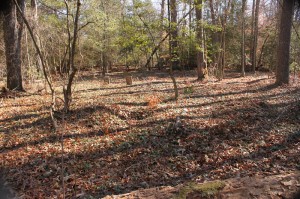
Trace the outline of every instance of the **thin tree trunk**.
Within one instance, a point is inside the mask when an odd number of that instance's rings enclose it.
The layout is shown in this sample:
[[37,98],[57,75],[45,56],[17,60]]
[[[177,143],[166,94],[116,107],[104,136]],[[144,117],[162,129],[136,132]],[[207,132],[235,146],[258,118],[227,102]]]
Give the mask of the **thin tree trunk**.
[[255,69],[257,65],[257,57],[256,53],[257,51],[258,35],[258,28],[259,12],[260,0],[256,0],[255,11],[254,29],[253,36],[253,41],[252,58],[252,71],[255,72]]
[[107,72],[107,56],[106,54],[107,48],[106,41],[107,43],[107,38],[106,21],[108,20],[107,17],[106,8],[104,4],[106,2],[102,1],[102,7],[104,12],[105,18],[105,20],[103,20],[103,43],[104,45],[102,55],[102,75],[105,76]]
[[250,53],[252,68],[250,69],[253,69],[253,62],[252,62],[254,58],[253,59],[254,53],[253,54],[254,50],[254,41],[253,43],[254,37],[255,21],[255,10],[256,0],[252,0],[253,4],[252,2],[252,8],[251,23],[251,36]]
[[26,28],[25,30],[25,40],[26,50],[27,62],[27,66],[26,68],[28,77],[30,78],[28,79],[33,79],[33,74],[31,74],[31,70],[30,70],[32,66],[30,57],[31,57],[30,53],[29,52],[29,47],[28,36]]
[[[165,32],[163,28],[164,24],[165,7],[165,0],[162,0],[161,2],[161,6],[160,21],[160,29],[161,27],[160,35],[161,40],[163,37],[164,32]],[[159,49],[159,56],[161,56],[162,48],[161,46]]]
[[278,65],[277,66],[276,79],[276,83],[277,85],[288,84],[289,82],[289,69],[290,47],[291,35],[292,23],[292,19],[294,8],[294,0],[284,0],[282,3],[282,8],[280,20],[279,41],[278,45],[277,60]]
[[108,69],[107,64],[107,58],[105,50],[104,51],[103,53],[102,51],[102,75],[105,76],[108,71],[106,70]]
[[[226,37],[225,39],[226,28],[226,24],[225,23],[227,22],[223,22],[223,29],[221,39],[221,43],[222,41],[221,46],[222,46],[221,49],[222,47],[221,58],[221,62],[220,67],[221,65],[220,69],[221,68],[220,72],[221,76],[220,74],[220,79],[223,79],[224,77],[225,65],[226,53],[225,55],[226,51],[226,39],[225,41]],[[226,20],[226,18],[223,19]]]
[[[76,44],[78,33],[78,27],[80,12],[80,7],[81,5],[80,0],[77,0],[76,5],[77,3],[76,9],[76,13],[74,22],[73,37],[72,39],[69,32],[69,44],[70,45],[69,54],[68,68],[70,69],[69,73],[68,82],[66,88],[63,88],[64,98],[64,112],[68,112],[70,108],[70,104],[72,99],[72,84],[78,69],[77,68],[75,65],[74,61],[76,50]],[[67,9],[68,10],[68,6],[68,2],[65,0],[65,2]],[[70,31],[69,20],[68,23],[68,30],[70,33]],[[67,12],[68,13],[70,11],[68,11]]]
[[[277,54],[279,45],[279,41],[280,25],[280,20],[282,9],[281,10],[282,1],[284,0],[277,0],[275,4],[276,4],[276,7],[274,9],[276,14],[275,21],[276,19],[275,33],[275,37],[276,35],[275,39],[277,42],[275,47],[272,52],[273,54]],[[273,69],[275,72],[276,75],[277,71],[277,67],[278,63],[277,60],[277,56],[275,56],[271,63],[272,65],[270,66],[274,66]]]
[[[38,17],[38,13],[37,0],[31,0],[31,13],[32,23],[32,27],[34,27],[34,30],[37,36],[36,39],[37,39],[37,43],[40,49],[42,45],[40,44],[42,43],[39,36],[39,30]],[[40,58],[38,54],[36,54],[35,57],[36,68],[38,72],[41,71],[43,66],[42,65]]]
[[222,50],[220,54],[220,58],[219,71],[219,79],[223,79],[224,78],[224,74],[226,62],[226,34],[227,18],[230,7],[231,0],[228,0],[227,6],[226,6],[226,2],[225,0],[225,5],[226,7],[224,9],[225,10],[222,19],[222,26],[221,43],[221,50]]
[[[191,67],[192,63],[191,57],[192,43],[192,14],[190,11],[188,20],[189,26],[189,40],[188,55],[188,66]],[[189,7],[191,10],[192,4],[192,0],[189,0]]]
[[169,28],[169,51],[171,59],[170,62],[170,76],[172,80],[174,88],[175,96],[174,96],[176,101],[177,100],[179,96],[177,84],[175,77],[173,73],[173,69],[174,67],[177,63],[176,58],[177,60],[177,55],[176,51],[177,45],[177,34],[178,36],[177,27],[177,15],[176,0],[168,0],[168,8]]
[[178,31],[177,14],[177,4],[176,0],[170,0],[170,20],[171,24],[170,31],[170,38],[171,38],[170,42],[171,52],[171,66],[173,70],[176,67],[178,67],[179,60],[178,59],[178,54],[177,50],[178,46],[178,40],[177,42],[178,36]]
[[[6,57],[7,77],[7,89],[13,90],[24,91],[22,83],[21,57],[21,40],[23,28],[23,21],[20,15],[17,14],[16,5],[11,1],[7,9],[3,11],[4,16],[3,27],[4,34],[5,50]],[[23,13],[24,11],[25,4],[24,0],[19,0],[18,3]]]
[[204,58],[204,45],[203,36],[202,17],[202,10],[203,3],[202,5],[202,0],[195,0],[196,18],[197,22],[196,37],[197,42],[200,46],[200,48],[197,52],[197,68],[198,80],[202,81],[203,80],[205,79],[205,72],[206,64]]
[[[164,29],[164,23],[165,7],[165,0],[161,0],[161,5],[160,22],[160,37],[161,41],[163,39],[165,30]],[[162,45],[159,45],[158,54],[158,58],[157,62],[158,68],[160,71],[163,65],[163,62],[161,57],[162,55],[163,49]]]
[[258,67],[261,67],[259,66],[263,63],[261,63],[262,61],[263,53],[266,43],[267,42],[270,35],[268,34],[263,43],[261,48],[260,55],[258,61]]
[[[144,67],[146,68],[148,65],[149,63],[150,65],[151,60],[154,55],[159,49],[165,40],[169,37],[169,40],[171,40],[170,37],[170,33],[171,35],[170,29],[166,34],[154,48],[152,51],[152,52],[148,58],[146,63]],[[180,24],[181,24],[181,23],[193,10],[193,9],[192,7],[188,13],[187,13],[178,21],[177,26]],[[170,52],[169,52],[171,55],[171,51],[169,47]]]
[[241,70],[242,68],[241,72],[243,77],[245,76],[245,8],[247,4],[247,0],[243,0],[242,3],[242,15],[241,19],[242,23],[242,37],[241,54]]
[[48,76],[47,71],[46,60],[45,60],[38,44],[34,36],[33,31],[28,22],[22,10],[17,1],[18,0],[13,0],[14,5],[16,5],[17,10],[24,22],[27,28],[32,39],[33,43],[38,55],[39,55],[40,59],[42,62],[42,67],[44,76],[47,83],[51,91],[51,103],[50,114],[53,124],[54,129],[57,129],[58,127],[56,120],[54,117],[55,103],[56,102],[55,91],[52,85],[51,76]]
[[[141,21],[146,29],[147,29],[154,47],[156,46],[155,42],[155,38],[153,34],[152,33],[151,28],[149,28],[148,24],[144,21],[142,17],[138,14],[138,16]],[[149,65],[151,63],[147,61],[147,63],[146,61],[147,65],[145,65],[145,69],[148,65],[148,70],[151,70],[151,67],[154,67]],[[157,50],[155,53],[157,60],[159,59],[159,54],[158,56]],[[153,60],[153,56],[151,56],[152,61]],[[146,53],[146,57],[147,59],[147,55]]]
[[[216,15],[214,7],[214,0],[209,0],[209,2],[211,17],[213,26],[216,26],[217,24]],[[213,32],[212,35],[212,45],[214,48],[218,46],[219,38],[219,33],[215,32]],[[212,58],[212,61],[215,65],[217,61],[218,60],[217,57],[218,57],[217,53],[215,53]]]

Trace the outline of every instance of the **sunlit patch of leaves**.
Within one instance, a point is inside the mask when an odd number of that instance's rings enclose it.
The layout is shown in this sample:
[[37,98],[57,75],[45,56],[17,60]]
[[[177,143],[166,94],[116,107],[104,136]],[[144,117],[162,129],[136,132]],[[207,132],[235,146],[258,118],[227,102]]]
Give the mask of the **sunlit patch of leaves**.
[[[67,115],[64,134],[65,160],[66,197],[75,198],[75,190],[78,197],[91,197],[98,198],[110,194],[122,193],[137,189],[165,185],[175,185],[192,179],[201,182],[212,179],[219,179],[263,173],[274,173],[299,168],[299,107],[296,100],[300,98],[296,87],[284,87],[263,90],[274,80],[261,80],[257,77],[251,77],[238,80],[226,79],[221,82],[209,81],[205,86],[196,82],[190,83],[194,91],[181,96],[177,102],[162,100],[172,96],[171,81],[167,78],[150,77],[139,80],[133,87],[127,87],[118,79],[115,84],[100,85],[98,80],[80,81],[78,85],[73,107],[75,111]],[[51,132],[51,121],[48,115],[49,96],[29,96],[13,99],[4,99],[1,106],[0,113],[0,136],[1,156],[0,163],[8,176],[10,184],[23,195],[29,198],[44,198],[61,194],[61,152],[60,133]],[[179,88],[185,88],[194,77],[177,77]],[[158,81],[163,83],[151,83]]]

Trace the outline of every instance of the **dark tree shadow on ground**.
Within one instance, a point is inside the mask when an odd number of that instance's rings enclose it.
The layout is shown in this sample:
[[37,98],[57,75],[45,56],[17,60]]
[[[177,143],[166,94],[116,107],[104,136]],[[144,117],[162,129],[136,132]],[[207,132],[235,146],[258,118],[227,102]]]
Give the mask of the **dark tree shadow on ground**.
[[[95,149],[87,151],[83,149],[82,152],[66,154],[65,161],[68,174],[76,174],[78,178],[97,176],[93,181],[97,189],[89,191],[86,190],[86,194],[96,197],[102,197],[108,194],[116,194],[125,193],[143,187],[154,187],[164,185],[175,185],[192,180],[198,176],[206,176],[206,179],[213,179],[217,175],[224,179],[238,175],[242,176],[257,172],[274,172],[274,170],[293,170],[300,161],[298,154],[292,153],[285,157],[279,155],[284,154],[290,149],[295,148],[300,141],[300,129],[285,133],[278,142],[268,140],[269,133],[257,130],[249,132],[244,126],[257,127],[255,121],[257,117],[268,117],[271,112],[264,112],[265,116],[259,112],[255,111],[250,107],[242,110],[238,107],[237,109],[232,108],[233,113],[237,114],[235,124],[230,120],[212,127],[192,128],[185,126],[184,119],[192,119],[183,117],[183,126],[176,130],[170,124],[175,124],[176,118],[142,123],[131,128],[152,127],[143,133],[136,133],[133,138],[124,141],[99,150]],[[53,156],[42,158],[32,156],[30,162],[3,169],[9,173],[15,170],[21,171],[19,175],[24,175],[32,169],[42,167],[47,170],[45,161],[56,165],[60,164],[61,158]],[[46,187],[53,187],[52,179],[60,175],[60,170],[53,170],[50,176],[42,177],[43,173],[32,174],[30,182],[37,186],[45,181],[49,183]],[[282,117],[276,123],[285,125],[299,122],[299,109],[294,109],[291,114],[295,114],[295,117]],[[223,153],[240,145],[245,146],[252,143],[258,146],[244,154],[239,151],[232,155]],[[105,137],[108,135],[100,135],[96,132],[90,132],[86,134],[64,135],[65,139],[101,136]],[[36,145],[47,142],[57,142],[57,137],[49,136],[50,137],[27,144]],[[94,107],[81,110],[77,110],[83,117],[91,112],[104,107]],[[74,180],[66,183],[68,190],[80,189],[81,184],[74,184]],[[15,187],[23,186],[24,181],[16,185],[18,174],[8,181]],[[237,165],[244,165],[248,164],[242,172]],[[269,107],[275,111],[271,114],[279,114],[276,107]],[[275,129],[277,125],[270,125],[268,132]],[[20,145],[13,148],[4,150],[15,150],[25,145]],[[75,111],[71,115],[71,121],[76,118]],[[258,145],[259,137],[265,144]],[[285,107],[287,104],[278,104],[277,107]],[[244,115],[245,112],[251,112],[251,116]],[[78,161],[78,165],[74,166],[74,161]],[[102,169],[94,169],[99,165]],[[158,126],[165,126],[161,130]],[[219,115],[228,114],[220,112]],[[296,103],[290,107],[296,107]],[[49,196],[55,193],[49,192]],[[47,191],[38,189],[43,192]]]
[[[152,118],[154,113],[145,109],[145,103],[129,102],[122,102],[118,105],[140,107],[140,110],[130,110],[126,116],[110,106],[100,104],[93,106],[76,109],[68,113],[66,120],[67,124],[74,124],[89,125],[92,115],[97,114],[109,113],[122,121],[133,120],[137,123],[118,129],[113,132],[128,132],[123,134],[126,139],[109,143],[103,147],[92,146],[76,152],[66,152],[64,158],[66,183],[67,189],[73,196],[83,189],[87,196],[102,197],[108,194],[117,194],[124,193],[141,188],[147,188],[165,185],[175,185],[197,179],[201,181],[219,178],[224,179],[237,176],[252,175],[256,173],[275,173],[281,170],[298,170],[300,159],[297,149],[300,141],[300,107],[297,101],[293,102],[282,102],[275,104],[266,104],[266,99],[298,94],[300,89],[295,90],[276,94],[267,94],[257,97],[249,97],[258,101],[256,104],[243,104],[239,106],[233,103],[249,98],[243,97],[234,100],[216,100],[193,105],[180,105],[175,108],[203,107],[223,103],[229,106],[222,107],[216,106],[212,112],[206,112],[200,115],[179,115],[182,125],[176,126],[177,119],[176,115],[170,118]],[[34,154],[22,163],[1,167],[12,178],[8,179],[13,189],[26,189],[52,197],[57,194],[54,189],[48,187],[54,187],[61,174],[61,154],[43,156],[39,154]],[[33,147],[38,147],[46,143],[59,144],[61,137],[57,134],[49,134],[51,121],[50,117],[41,118],[39,114],[23,114],[0,120],[0,123],[8,124],[2,133],[8,134],[12,132],[32,129],[38,129],[37,134],[42,133],[46,127],[48,134],[41,138],[27,142],[18,143],[0,148],[0,154],[22,149],[28,146]],[[101,138],[100,143],[105,144],[112,134],[104,134],[101,129],[93,129],[83,133],[73,133],[67,132],[64,136],[65,141],[69,140]],[[241,91],[234,91],[216,94],[190,95],[185,98],[209,98],[236,95],[266,91],[273,88],[267,86]],[[223,119],[215,125],[208,125],[204,123],[210,118]],[[281,125],[290,127],[283,132],[276,132]],[[201,119],[192,126],[188,122],[196,119]],[[22,121],[19,126],[10,123],[16,120]],[[155,110],[155,114],[166,110],[160,108]],[[30,174],[30,181],[23,177]],[[85,189],[86,184],[93,189]],[[32,122],[28,119],[36,119]],[[163,103],[174,103],[167,101]]]

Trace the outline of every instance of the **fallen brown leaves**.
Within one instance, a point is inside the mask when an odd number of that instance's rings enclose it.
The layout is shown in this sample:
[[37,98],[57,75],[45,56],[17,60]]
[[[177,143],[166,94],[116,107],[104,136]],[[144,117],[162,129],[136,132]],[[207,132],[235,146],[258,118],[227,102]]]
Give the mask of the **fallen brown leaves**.
[[[239,176],[268,175],[299,169],[300,137],[300,127],[299,84],[276,88],[271,87],[274,81],[263,76],[228,79],[219,82],[212,79],[205,85],[194,81],[194,76],[177,74],[177,78],[181,95],[177,102],[169,100],[173,95],[172,83],[166,74],[152,73],[145,76],[137,73],[138,80],[131,86],[126,86],[124,80],[116,75],[111,76],[111,84],[101,84],[98,79],[83,79],[76,84],[75,97],[71,112],[66,115],[66,126],[64,138],[65,158],[64,178],[66,183],[66,198],[81,197],[97,198],[110,194],[124,193],[132,190],[163,185],[174,185],[191,180],[199,182],[214,179],[222,179]],[[22,198],[60,198],[62,193],[60,176],[62,168],[61,162],[60,132],[54,133],[51,128],[51,120],[47,112],[50,98],[48,95],[27,95],[12,99],[0,99],[0,137],[1,169],[5,171],[7,180]]]

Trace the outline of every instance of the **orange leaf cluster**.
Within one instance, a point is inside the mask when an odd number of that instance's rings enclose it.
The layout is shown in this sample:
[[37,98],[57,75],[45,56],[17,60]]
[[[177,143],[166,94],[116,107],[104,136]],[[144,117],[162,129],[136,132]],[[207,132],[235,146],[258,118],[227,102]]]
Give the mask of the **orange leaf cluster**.
[[157,107],[160,102],[161,104],[161,100],[158,96],[152,95],[147,99],[148,103],[149,104],[147,104],[150,109],[158,108]]

